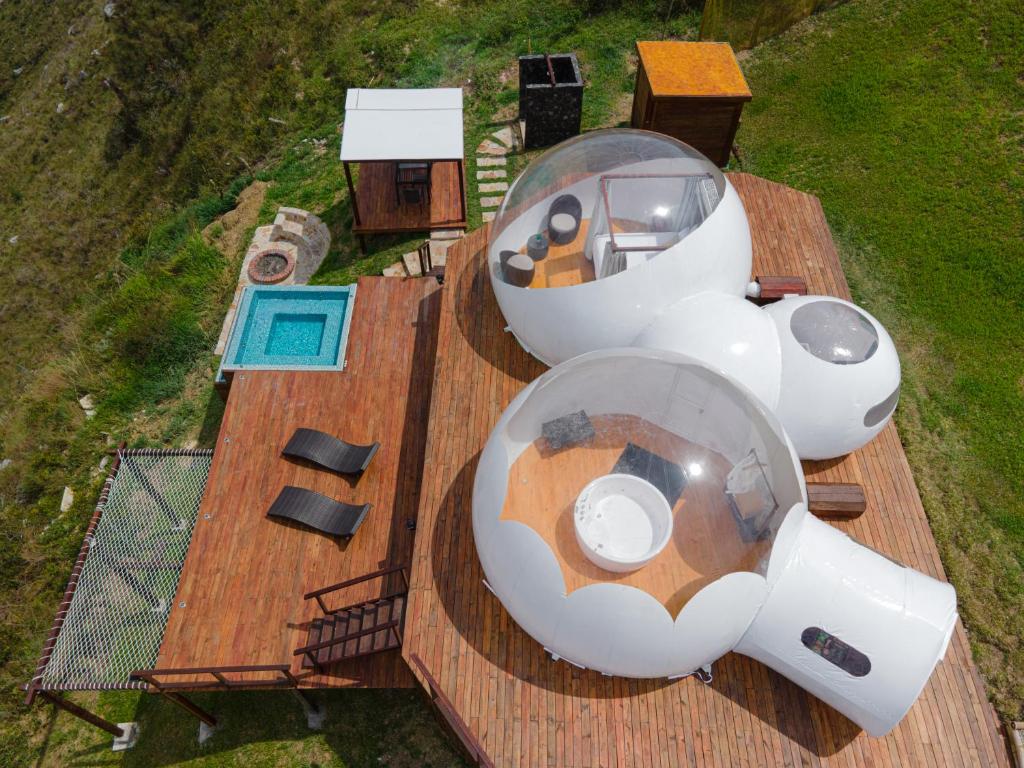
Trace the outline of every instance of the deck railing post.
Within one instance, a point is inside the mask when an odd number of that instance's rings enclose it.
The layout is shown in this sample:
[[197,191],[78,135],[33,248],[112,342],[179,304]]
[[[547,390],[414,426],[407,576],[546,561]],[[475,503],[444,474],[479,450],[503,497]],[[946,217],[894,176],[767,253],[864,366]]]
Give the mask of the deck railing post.
[[463,159],[461,157],[457,162],[460,202],[463,223],[465,224],[468,217],[467,214],[467,206],[465,190],[464,169]]
[[107,720],[71,702],[59,695],[46,691],[38,691],[39,696],[57,707],[82,720],[111,734],[116,738],[122,738],[125,734],[123,729]]
[[346,160],[343,164],[344,172],[349,192],[355,224],[359,226],[361,221],[355,187],[353,181],[349,164]]
[[313,700],[311,696],[297,687],[290,689],[292,692],[303,705],[305,707],[314,713],[319,714],[321,713],[321,707]]
[[421,272],[421,276],[427,276],[432,269],[432,264],[430,258],[429,240],[428,240],[418,247],[417,252]]

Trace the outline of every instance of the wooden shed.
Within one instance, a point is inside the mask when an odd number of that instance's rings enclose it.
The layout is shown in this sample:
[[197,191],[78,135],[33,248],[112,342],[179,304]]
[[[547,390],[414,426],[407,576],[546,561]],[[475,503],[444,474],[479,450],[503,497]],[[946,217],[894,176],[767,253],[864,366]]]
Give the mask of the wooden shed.
[[631,127],[660,132],[678,139],[694,147],[723,168],[727,164],[744,104],[752,99],[752,95],[730,45],[726,43],[665,41],[657,42],[637,41],[639,63],[632,112]]

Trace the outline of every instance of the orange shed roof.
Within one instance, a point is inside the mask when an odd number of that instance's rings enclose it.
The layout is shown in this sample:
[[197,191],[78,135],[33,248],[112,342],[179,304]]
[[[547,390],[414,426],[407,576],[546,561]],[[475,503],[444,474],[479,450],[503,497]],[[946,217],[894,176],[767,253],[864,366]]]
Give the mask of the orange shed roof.
[[707,97],[742,97],[751,98],[751,93],[729,43],[665,41],[655,42],[637,41],[637,49],[654,96]]

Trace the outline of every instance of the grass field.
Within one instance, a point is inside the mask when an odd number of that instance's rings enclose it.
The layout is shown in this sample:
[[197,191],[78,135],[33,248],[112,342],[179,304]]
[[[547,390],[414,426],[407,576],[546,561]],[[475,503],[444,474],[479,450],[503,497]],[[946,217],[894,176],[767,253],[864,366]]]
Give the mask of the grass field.
[[1024,203],[1024,90],[1020,79],[1024,60],[1024,21],[1018,4],[1003,0],[975,3],[854,1],[809,21],[757,49],[745,65],[755,98],[746,112],[740,136],[745,169],[819,195],[837,241],[854,297],[885,324],[897,343],[903,366],[903,387],[897,420],[947,573],[956,588],[974,652],[998,709],[1008,718],[1024,717],[1024,652],[1021,617],[1024,612]]
[[322,768],[389,767],[396,768],[446,768],[465,765],[436,723],[422,695],[414,691],[355,691],[313,693],[313,697],[326,714],[322,730],[310,731],[302,705],[288,692],[237,692],[194,696],[198,704],[217,713],[218,727],[204,744],[199,745],[197,720],[179,708],[147,694],[124,694],[80,695],[84,702],[115,721],[138,720],[142,735],[135,749],[115,755],[106,734],[64,713],[51,722],[36,725],[45,740],[40,746],[38,768],[59,768],[76,765],[150,768],[183,764],[213,768],[224,766],[318,766]]
[[[28,680],[102,481],[97,464],[116,438],[138,445],[212,444],[223,409],[211,386],[217,362],[210,356],[252,227],[270,221],[279,205],[297,205],[320,213],[335,239],[316,281],[342,284],[391,264],[419,238],[375,238],[368,255],[360,255],[349,232],[351,213],[336,162],[345,89],[350,85],[462,85],[467,95],[467,145],[470,149],[515,108],[515,55],[533,50],[577,50],[592,92],[583,115],[587,129],[619,121],[630,88],[632,39],[693,34],[697,16],[656,2],[592,8],[563,0],[457,4],[288,0],[240,5],[224,0],[193,4],[148,0],[123,5],[109,22],[94,3],[66,0],[49,20],[32,13],[31,3],[0,4],[0,41],[23,66],[20,74],[0,73],[0,115],[6,114],[0,162],[9,171],[0,190],[0,266],[0,294],[19,298],[0,304],[0,333],[8,353],[0,360],[0,455],[14,459],[0,480],[0,604],[4,605],[0,637],[0,765],[91,762],[105,739],[41,708],[26,713],[16,686]],[[303,750],[325,737],[289,731],[271,748],[260,735],[263,718],[224,738],[235,750],[184,752],[190,737],[158,727],[147,727],[138,754],[274,765],[304,764]],[[214,221],[254,181],[265,194],[239,234]],[[100,709],[125,707],[160,724],[168,706],[155,698],[123,705],[103,696]],[[337,693],[339,709],[386,707],[392,693]],[[354,758],[336,741],[334,764],[379,764],[376,758]],[[88,392],[98,407],[96,418],[86,420],[76,400]],[[71,511],[57,514],[65,484],[77,494]],[[414,696],[403,701],[430,724],[429,710]],[[370,719],[357,740],[380,740]],[[472,198],[470,220],[479,223],[479,208]]]
[[[143,67],[131,102],[151,140],[123,149],[118,104],[91,76],[65,90],[60,73],[93,70],[91,48],[108,54],[111,33],[91,3],[61,3],[57,32],[32,20],[21,3],[0,5],[1,40],[27,60],[51,63],[14,79],[0,72],[0,112],[24,115],[1,129],[16,132],[0,153],[11,172],[0,190],[0,266],[18,252],[6,239],[17,221],[27,222],[18,246],[38,253],[40,281],[31,271],[0,272],[0,288],[20,300],[0,305],[0,333],[10,353],[0,364],[0,449],[17,463],[0,474],[0,663],[0,763],[7,765],[429,765],[450,765],[454,759],[419,696],[398,692],[336,692],[329,697],[325,732],[306,731],[297,702],[282,694],[204,698],[224,718],[224,727],[202,748],[194,740],[196,722],[158,698],[115,694],[82,697],[109,717],[143,722],[139,747],[121,758],[108,753],[106,737],[46,708],[24,711],[14,686],[28,678],[101,482],[95,467],[111,436],[147,445],[211,444],[222,409],[212,390],[213,347],[251,228],[270,220],[278,205],[298,205],[322,214],[335,239],[316,281],[342,284],[390,264],[417,239],[378,239],[363,257],[348,232],[352,217],[336,162],[343,91],[349,84],[461,85],[467,89],[467,151],[515,109],[514,56],[530,50],[577,50],[587,79],[585,128],[619,124],[628,113],[634,39],[692,35],[698,17],[657,3],[486,2],[478,5],[332,2],[254,3],[234,12],[230,3],[208,2],[199,17],[179,19],[174,4],[149,0],[144,5],[171,30],[201,23],[203,36],[176,61],[181,70],[164,82]],[[739,133],[743,169],[816,193],[824,203],[855,297],[888,326],[905,364],[899,427],[982,671],[1003,717],[1024,717],[1024,666],[1019,617],[1024,609],[1024,455],[1019,426],[1024,419],[1022,193],[1021,16],[1010,0],[973,3],[853,0],[752,51],[743,63],[755,95]],[[227,248],[214,222],[254,179],[266,193]],[[86,421],[75,400],[92,393],[100,413]],[[55,514],[64,484],[77,492],[71,512]],[[380,723],[398,724],[395,740],[382,740]],[[272,55],[263,56],[272,24],[279,29]],[[131,58],[111,74],[132,78]],[[56,97],[71,105],[56,117]],[[82,143],[100,148],[74,155]]]

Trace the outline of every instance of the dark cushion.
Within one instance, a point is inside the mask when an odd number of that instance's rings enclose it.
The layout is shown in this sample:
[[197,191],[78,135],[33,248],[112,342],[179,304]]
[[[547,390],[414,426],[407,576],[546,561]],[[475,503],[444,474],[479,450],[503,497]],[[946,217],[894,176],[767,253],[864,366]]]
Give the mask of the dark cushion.
[[529,286],[533,279],[535,270],[533,260],[525,254],[519,253],[515,253],[505,261],[503,269],[506,282],[512,285],[520,287],[525,287]]
[[629,442],[613,468],[612,473],[630,474],[646,480],[656,487],[665,497],[670,507],[674,508],[687,483],[686,476],[682,468],[677,464]]
[[551,450],[557,451],[567,447],[587,442],[594,437],[595,431],[585,411],[581,410],[544,423],[542,427],[542,435]]

